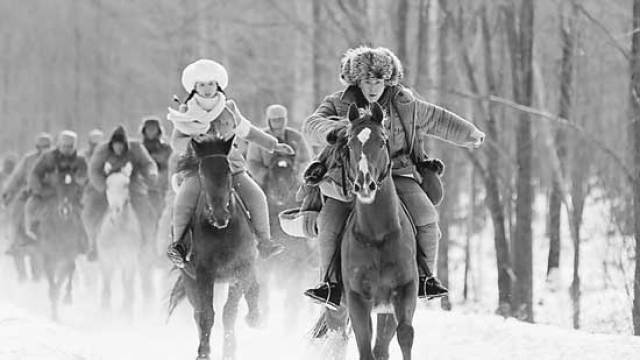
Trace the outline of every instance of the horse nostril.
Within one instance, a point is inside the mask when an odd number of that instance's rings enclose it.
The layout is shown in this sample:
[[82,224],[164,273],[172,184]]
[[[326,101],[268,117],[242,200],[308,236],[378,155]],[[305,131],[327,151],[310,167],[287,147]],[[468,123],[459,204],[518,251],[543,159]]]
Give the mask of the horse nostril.
[[371,183],[370,181],[369,188],[371,191],[375,191],[377,186],[376,187],[376,183],[372,181]]
[[355,183],[354,186],[354,190],[357,192],[359,192],[361,189],[360,185],[357,183]]

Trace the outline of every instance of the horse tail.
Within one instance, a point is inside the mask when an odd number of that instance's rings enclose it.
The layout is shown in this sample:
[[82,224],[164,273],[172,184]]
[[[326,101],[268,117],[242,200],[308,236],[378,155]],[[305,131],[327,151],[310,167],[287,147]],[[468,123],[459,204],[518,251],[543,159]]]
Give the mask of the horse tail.
[[184,275],[181,274],[176,281],[170,293],[167,321],[170,317],[177,306],[186,296],[186,290],[183,277]]
[[312,328],[310,332],[311,337],[315,339],[322,338],[327,334],[328,330],[327,316],[327,312],[323,311],[322,313],[315,324]]

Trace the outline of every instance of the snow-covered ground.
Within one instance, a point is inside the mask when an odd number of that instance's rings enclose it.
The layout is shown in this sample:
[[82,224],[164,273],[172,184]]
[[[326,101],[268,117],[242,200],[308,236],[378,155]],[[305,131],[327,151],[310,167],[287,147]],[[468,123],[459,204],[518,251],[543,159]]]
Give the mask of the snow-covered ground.
[[[430,310],[420,310],[415,317],[416,334],[413,356],[417,359],[520,359],[637,359],[640,352],[640,339],[629,336],[601,335],[563,329],[551,326],[526,324],[511,319],[505,320],[495,316],[467,315]],[[0,360],[12,360],[149,359],[191,359],[195,357],[195,329],[188,319],[180,319],[167,325],[154,321],[129,325],[118,322],[77,328],[53,323],[16,306],[4,304],[0,306]],[[293,329],[288,333],[278,326],[257,330],[250,330],[240,323],[239,328],[239,359],[313,359],[314,348],[306,338],[304,328]],[[213,359],[219,359],[221,335],[218,328],[214,333]],[[348,359],[357,359],[357,354],[353,339],[348,346]],[[401,359],[398,347],[395,341],[392,345],[392,358]],[[101,320],[86,319],[88,323]]]
[[[421,306],[415,317],[416,338],[413,351],[415,359],[617,359],[638,359],[640,355],[640,337],[631,337],[630,298],[626,292],[632,268],[609,268],[605,277],[603,260],[628,255],[623,239],[611,236],[602,204],[590,202],[585,214],[582,275],[582,326],[586,331],[571,331],[571,305],[568,293],[571,277],[572,246],[568,240],[563,245],[561,272],[552,287],[545,283],[547,241],[544,235],[544,216],[536,215],[534,227],[534,284],[535,318],[540,324],[528,324],[491,315],[497,298],[495,261],[491,228],[487,229],[472,239],[472,277],[469,300],[462,302],[462,248],[454,243],[451,248],[451,283],[453,312],[442,312],[436,303]],[[18,284],[9,257],[0,255],[0,360],[115,359],[194,359],[196,353],[197,335],[189,304],[185,303],[180,306],[170,321],[166,322],[166,295],[170,287],[168,274],[157,271],[156,276],[156,296],[146,302],[137,299],[134,318],[126,320],[119,311],[122,298],[116,296],[112,312],[101,311],[99,297],[99,282],[95,266],[80,259],[75,284],[73,305],[62,307],[60,323],[50,322],[46,287],[45,282]],[[260,329],[251,329],[244,324],[243,317],[247,308],[241,307],[238,322],[238,359],[323,360],[317,344],[309,342],[308,331],[318,315],[318,307],[310,304],[303,308],[298,322],[291,321],[281,294],[275,294],[270,305],[272,310],[266,325]],[[212,359],[221,358],[221,305],[224,288],[216,288],[216,323],[212,336]],[[355,343],[352,338],[348,345],[347,359],[357,359]],[[392,359],[401,359],[396,341],[391,345]],[[454,242],[462,244],[464,228],[454,232]],[[544,214],[545,203],[537,200],[535,207],[538,214]],[[0,239],[0,249],[6,249],[6,243]]]

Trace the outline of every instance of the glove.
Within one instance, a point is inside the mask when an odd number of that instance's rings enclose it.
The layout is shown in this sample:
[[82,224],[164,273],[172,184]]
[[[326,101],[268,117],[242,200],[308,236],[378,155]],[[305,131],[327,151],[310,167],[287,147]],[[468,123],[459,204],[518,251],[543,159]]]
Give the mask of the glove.
[[347,135],[347,127],[345,126],[339,126],[333,129],[327,134],[326,139],[329,144],[334,144],[338,142],[346,141]]
[[438,176],[442,176],[444,172],[445,168],[445,164],[439,159],[435,158],[431,158],[420,163],[418,166],[432,171],[438,175]]

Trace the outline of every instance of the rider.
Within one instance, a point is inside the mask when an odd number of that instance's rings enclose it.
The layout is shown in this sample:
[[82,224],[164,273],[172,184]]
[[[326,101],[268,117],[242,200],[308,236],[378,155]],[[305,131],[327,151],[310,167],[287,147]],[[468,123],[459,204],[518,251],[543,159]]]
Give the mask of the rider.
[[104,133],[99,129],[92,129],[88,134],[88,147],[82,152],[82,156],[84,157],[87,162],[89,162],[96,148],[99,144],[103,142],[104,137]]
[[[278,104],[274,104],[267,107],[266,112],[266,119],[268,126],[262,131],[275,137],[281,143],[289,144],[295,151],[294,164],[295,175],[310,161],[310,150],[304,138],[300,132],[292,128],[287,126],[288,120],[286,107]],[[273,153],[265,150],[254,144],[250,144],[247,151],[247,163],[251,174],[259,184],[263,184],[269,166],[273,157]]]
[[[347,51],[342,59],[340,78],[347,88],[326,97],[312,115],[305,120],[302,131],[312,145],[327,146],[327,139],[345,137],[348,122],[338,120],[346,116],[350,104],[355,104],[365,112],[371,102],[377,102],[383,107],[385,115],[384,124],[390,136],[390,147],[393,179],[399,196],[409,212],[417,231],[417,241],[419,277],[419,297],[433,298],[446,295],[448,291],[430,270],[434,268],[440,234],[436,209],[421,187],[422,177],[418,169],[428,158],[423,146],[423,135],[429,134],[463,146],[479,146],[483,141],[485,135],[472,124],[452,112],[416,98],[411,90],[399,84],[403,76],[402,66],[398,58],[388,49],[382,47],[374,48],[362,46]],[[327,198],[318,218],[321,264],[325,272],[331,265],[331,261],[340,241],[340,234],[352,206],[353,196],[343,196],[341,189],[341,171],[331,167],[319,187]],[[305,294],[334,308],[340,305],[341,289],[334,278],[314,288],[307,290]]]
[[148,188],[149,196],[155,209],[159,210],[164,208],[164,198],[167,191],[169,178],[168,171],[169,159],[172,153],[172,149],[170,145],[166,143],[162,140],[163,130],[158,117],[153,116],[144,118],[140,129],[144,146],[157,165],[158,171],[158,180],[156,186]]
[[105,164],[109,163],[112,171],[117,171],[128,163],[132,165],[131,181],[129,187],[131,204],[137,216],[140,226],[144,244],[151,244],[155,227],[155,212],[148,198],[148,185],[153,186],[156,181],[158,174],[157,166],[145,148],[140,142],[127,139],[126,131],[123,126],[118,126],[113,132],[108,142],[102,144],[97,147],[89,164],[90,191],[86,193],[85,202],[86,212],[85,221],[90,237],[90,254],[93,259],[95,255],[95,246],[96,232],[108,206],[106,198],[106,179],[108,175],[105,171]]
[[[24,225],[24,205],[30,195],[27,185],[27,178],[40,155],[45,151],[50,148],[52,140],[51,136],[47,133],[40,133],[36,138],[35,144],[36,150],[28,153],[23,157],[14,169],[12,173],[3,186],[2,195],[2,202],[6,207],[12,202],[12,222],[14,226],[13,231],[15,233]],[[19,245],[17,241],[21,237],[13,236],[14,241],[7,252],[12,252]]]
[[[38,229],[42,210],[46,201],[55,195],[51,177],[55,171],[64,171],[73,175],[73,180],[82,188],[86,182],[87,178],[87,164],[84,157],[77,154],[77,134],[69,130],[64,130],[58,136],[57,143],[55,148],[44,153],[39,157],[30,174],[28,180],[28,187],[32,195],[27,201],[25,208],[25,227],[27,231],[27,235],[33,242],[37,241],[39,236]],[[81,190],[74,199],[70,199],[74,205],[80,205]],[[86,237],[82,237],[84,240],[81,246],[81,253],[85,253],[87,249]]]
[[[220,63],[207,59],[201,59],[185,67],[182,76],[182,85],[189,94],[185,104],[180,105],[179,111],[170,108],[167,117],[174,125],[174,131],[172,135],[172,145],[177,154],[183,154],[192,136],[207,133],[227,139],[236,136],[257,144],[271,152],[278,151],[293,155],[294,151],[289,145],[277,142],[275,138],[265,133],[254,126],[241,114],[233,100],[227,100],[224,90],[228,84],[227,70]],[[264,258],[275,255],[283,251],[284,247],[273,242],[270,237],[269,217],[266,196],[258,184],[247,173],[244,158],[235,145],[228,155],[233,176],[233,186],[248,209],[257,235],[259,254]],[[181,243],[190,221],[195,211],[196,202],[200,192],[200,184],[197,175],[184,178],[175,195],[173,218],[173,240],[167,252],[168,257],[178,267],[184,267],[186,256],[185,246]]]

